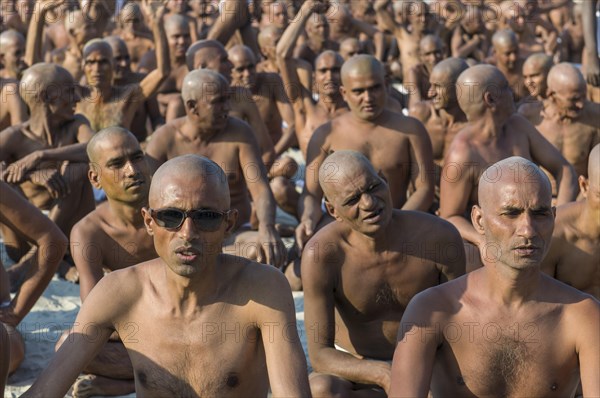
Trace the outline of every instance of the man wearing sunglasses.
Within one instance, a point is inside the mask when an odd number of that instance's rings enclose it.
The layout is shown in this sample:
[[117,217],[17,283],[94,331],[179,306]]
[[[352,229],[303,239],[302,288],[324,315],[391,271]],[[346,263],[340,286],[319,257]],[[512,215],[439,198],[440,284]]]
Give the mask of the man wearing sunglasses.
[[[285,249],[275,228],[275,201],[269,186],[266,173],[254,135],[249,125],[237,118],[228,115],[230,109],[229,92],[229,84],[223,76],[211,70],[201,69],[188,73],[184,80],[182,94],[186,109],[187,116],[169,122],[154,133],[146,149],[151,164],[155,167],[172,158],[191,153],[208,157],[224,168],[229,184],[232,206],[238,213],[235,229],[236,234],[228,239],[227,244],[237,253],[271,265],[282,266],[285,259]],[[247,192],[250,192],[259,222],[258,231],[250,231],[248,227],[251,213],[251,203]]]
[[222,253],[221,246],[225,237],[233,232],[238,212],[230,207],[230,196],[226,175],[218,165],[206,158],[194,155],[184,155],[168,161],[155,172],[150,188],[148,206],[142,210],[146,231],[152,236],[159,258],[110,273],[100,280],[84,302],[69,336],[26,396],[63,396],[84,365],[91,359],[113,332],[118,332],[130,356],[135,377],[135,387],[137,395],[168,396],[266,397],[270,386],[273,396],[309,397],[307,366],[296,328],[294,305],[289,286],[283,274],[274,268]]

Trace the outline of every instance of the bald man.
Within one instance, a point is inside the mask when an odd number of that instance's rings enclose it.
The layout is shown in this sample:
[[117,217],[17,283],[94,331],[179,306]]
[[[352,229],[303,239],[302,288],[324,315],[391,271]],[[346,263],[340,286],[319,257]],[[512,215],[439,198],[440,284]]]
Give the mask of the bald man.
[[437,217],[420,212],[394,210],[388,183],[373,167],[367,158],[358,152],[341,150],[330,155],[319,168],[319,180],[325,195],[325,204],[329,213],[336,220],[319,231],[309,242],[302,257],[302,278],[305,297],[305,321],[310,361],[314,371],[310,378],[311,389],[314,396],[373,396],[382,396],[390,390],[390,367],[400,319],[411,298],[419,292],[464,274],[465,261],[462,240],[454,227]]
[[[269,135],[265,122],[261,117],[258,107],[252,98],[253,95],[245,87],[235,86],[230,88],[231,93],[230,98],[230,114],[249,123],[253,131],[258,142],[261,153],[261,157],[266,167],[270,168],[275,158],[275,153],[273,143]],[[227,52],[222,44],[215,40],[200,40],[191,45],[186,54],[187,67],[191,71],[199,69],[206,69],[220,73],[229,82],[231,82],[233,64],[229,61]],[[185,107],[181,100],[176,116],[181,117],[185,115]]]
[[19,80],[23,72],[27,67],[25,60],[25,39],[22,34],[14,30],[8,30],[0,33],[0,78],[5,79],[12,79]]
[[131,58],[131,63],[133,70],[137,69],[137,65],[145,53],[154,49],[155,45],[151,29],[146,26],[144,20],[144,16],[139,4],[135,2],[127,2],[122,8],[118,16],[118,29],[112,33],[122,38],[126,45]]
[[586,97],[586,82],[581,72],[574,65],[567,63],[561,63],[551,68],[547,80],[548,88],[548,98],[544,103],[541,123],[536,127],[547,140],[551,142],[573,166],[578,175],[587,176],[588,157],[593,147],[600,142],[600,122],[598,116],[600,112],[600,104],[588,101]]
[[490,32],[486,29],[480,5],[475,2],[471,2],[463,6],[459,25],[453,31],[451,42],[451,53],[453,57],[468,59],[472,64],[477,63],[484,62],[487,57],[491,47]]
[[[92,190],[86,177],[88,160],[85,151],[85,146],[93,134],[85,117],[74,114],[75,105],[81,99],[75,90],[75,82],[67,70],[57,65],[40,63],[26,69],[20,84],[20,92],[33,117],[28,121],[6,129],[0,133],[0,161],[7,165],[3,173],[3,179],[19,189],[38,208],[50,211],[49,216],[68,237],[73,225],[94,208]],[[30,248],[23,237],[3,230],[5,241],[9,255],[19,257]]]
[[[167,39],[169,53],[170,73],[158,89],[157,99],[161,108],[161,113],[168,121],[175,117],[175,113],[180,102],[180,96],[183,80],[188,71],[186,60],[186,52],[192,42],[188,20],[179,14],[174,14],[164,18],[164,28]],[[156,51],[154,50],[146,53],[141,59],[138,66],[138,71],[148,73],[157,68],[158,62]]]
[[392,369],[392,385],[390,396],[426,396],[431,391],[432,396],[573,396],[581,378],[584,396],[600,396],[600,383],[597,376],[600,369],[600,337],[597,326],[600,321],[600,305],[597,300],[540,272],[540,264],[548,251],[554,225],[554,212],[550,183],[546,176],[534,163],[519,157],[510,157],[493,165],[482,175],[479,185],[479,205],[473,207],[471,218],[474,227],[484,240],[481,253],[485,266],[462,277],[419,294],[408,305],[401,322]]
[[430,35],[426,35],[421,39],[418,52],[419,54],[420,63],[413,66],[405,77],[403,83],[404,87],[408,90],[409,98],[409,107],[410,107],[421,101],[429,99],[428,93],[430,88],[430,77],[433,67],[443,59],[443,44],[438,36]]
[[[115,331],[121,336],[132,363],[137,395],[175,396],[266,397],[270,386],[273,396],[309,396],[305,359],[296,329],[293,299],[285,278],[278,270],[220,252],[222,242],[235,228],[237,212],[231,208],[226,175],[215,162],[195,155],[185,155],[165,163],[155,172],[150,189],[148,206],[142,210],[147,232],[152,236],[159,258],[110,273],[104,277],[90,293],[83,304],[70,334],[49,365],[25,396],[63,396],[80,371]],[[233,330],[240,332],[237,338],[229,333]]]
[[318,101],[313,100],[312,87],[305,87],[302,83],[293,54],[294,48],[298,39],[302,33],[304,24],[317,12],[321,10],[322,6],[318,1],[308,0],[303,3],[298,13],[298,21],[289,25],[277,45],[277,61],[288,96],[292,103],[295,115],[295,123],[297,139],[300,149],[306,160],[308,143],[317,127],[337,116],[345,113],[348,109],[339,91],[340,83],[340,70],[344,61],[339,54],[332,51],[325,51],[318,56],[314,64],[314,89],[318,96]]
[[460,58],[448,58],[434,66],[430,78],[430,88],[428,94],[430,100],[416,103],[409,110],[409,115],[414,117],[423,123],[428,133],[432,143],[435,172],[435,181],[436,193],[433,206],[430,210],[434,211],[439,208],[440,182],[444,158],[452,141],[460,129],[466,125],[467,121],[466,116],[459,106],[456,90],[456,83],[459,75],[468,68],[468,64]]
[[600,145],[596,145],[590,154],[588,162],[588,176],[579,175],[579,184],[583,200],[559,206],[556,212],[556,223],[549,252],[542,264],[543,271],[561,281],[593,296],[600,300],[600,166]]
[[[372,162],[375,169],[381,172],[390,184],[393,208],[408,210],[419,210],[426,211],[431,205],[434,194],[433,162],[431,141],[422,123],[415,119],[386,109],[387,90],[384,79],[384,67],[378,60],[369,55],[358,55],[345,62],[342,68],[342,83],[341,92],[351,111],[336,118],[317,128],[308,145],[306,182],[299,206],[302,221],[296,230],[296,238],[301,248],[315,232],[319,221],[322,217],[321,202],[323,195],[316,173],[327,156],[333,152],[346,149],[361,152]],[[414,192],[407,198],[408,187],[414,185]]]
[[[70,238],[71,254],[77,270],[79,280],[81,301],[84,302],[92,289],[102,278],[106,272],[110,272],[153,259],[157,257],[151,237],[146,233],[142,216],[141,209],[148,206],[148,193],[150,185],[150,171],[145,157],[135,136],[130,132],[120,127],[110,127],[95,134],[86,146],[90,164],[88,175],[91,185],[106,192],[107,201],[101,204],[73,227]],[[78,396],[105,395],[124,395],[135,391],[134,376],[131,363],[120,337],[115,333],[99,353],[83,370],[86,376],[80,377],[73,386],[73,393]],[[67,330],[56,346],[60,347],[69,334]]]
[[[194,70],[185,77],[182,93],[187,115],[169,122],[154,133],[146,149],[153,169],[168,160],[178,156],[191,153],[206,156],[220,165],[226,172],[230,188],[232,206],[240,214],[237,218],[236,231],[243,225],[242,231],[246,231],[249,240],[246,244],[258,247],[258,259],[274,265],[281,266],[285,256],[279,236],[275,229],[275,201],[269,187],[265,169],[260,159],[260,155],[254,135],[247,123],[229,115],[229,85],[223,76],[210,70]],[[251,208],[248,190],[251,195],[259,222],[258,233],[248,230]]]
[[[7,342],[3,341],[0,346],[3,354],[11,354],[8,359],[3,358],[0,368],[0,387],[4,386],[6,375],[14,372],[25,358],[25,344],[17,327],[35,304],[48,285],[59,265],[67,248],[68,242],[66,237],[55,224],[6,183],[0,180],[0,222],[24,236],[32,243],[34,248],[21,258],[7,270],[0,259],[0,328],[9,332]],[[17,292],[11,300],[11,291]]]
[[294,58],[302,59],[312,65],[314,65],[317,58],[321,53],[327,50],[336,51],[339,49],[339,43],[330,39],[330,28],[326,17],[323,13],[325,4],[321,4],[319,12],[313,13],[311,17],[302,22],[294,22],[304,26],[306,34],[306,41],[297,45],[294,51]]
[[389,0],[377,0],[374,5],[376,13],[381,22],[383,27],[391,31],[395,38],[400,54],[400,60],[402,68],[402,76],[407,77],[412,67],[420,63],[419,56],[419,47],[421,39],[428,33],[427,29],[430,15],[428,4],[421,0],[416,0],[408,2],[407,8],[411,11],[405,14],[405,18],[402,23],[397,23],[392,17],[388,11]]
[[559,187],[557,202],[563,204],[575,199],[577,195],[577,179],[573,168],[555,148],[524,118],[515,112],[513,94],[504,75],[496,67],[489,65],[477,65],[466,70],[459,76],[457,84],[457,95],[460,107],[467,117],[468,123],[458,132],[450,146],[444,161],[441,183],[440,215],[455,225],[465,240],[478,246],[484,243],[483,237],[474,228],[467,218],[471,207],[478,202],[478,185],[480,177],[487,167],[493,163],[512,156],[519,156],[530,159],[545,168],[555,177]]
[[530,121],[533,125],[537,126],[541,123],[544,104],[548,94],[547,76],[554,63],[552,57],[542,53],[534,53],[527,58],[523,65],[523,73],[524,83],[530,95],[523,99],[517,111]]
[[[110,45],[113,56],[113,84],[119,86],[126,86],[132,84],[140,83],[148,75],[138,72],[134,72],[131,68],[131,59],[125,42],[119,36],[109,36],[103,39]],[[144,142],[152,132],[165,123],[164,117],[160,113],[159,106],[155,95],[148,97],[142,106],[138,107],[131,123],[131,131],[140,142]],[[147,121],[150,121],[150,128],[147,128]]]
[[[81,91],[83,98],[78,104],[77,112],[83,114],[90,122],[93,129],[97,131],[108,127],[119,126],[130,130],[136,114],[139,108],[143,108],[146,100],[156,93],[162,83],[170,73],[169,51],[162,21],[164,6],[157,9],[151,17],[151,23],[156,42],[156,49],[158,56],[158,68],[149,73],[142,81],[124,86],[115,86],[113,78],[114,58],[110,44],[103,40],[90,41],[84,48],[83,55],[84,72],[87,84]],[[138,130],[145,127],[145,119],[142,126],[136,126]]]
[[494,56],[487,62],[497,67],[504,75],[508,81],[514,96],[515,102],[519,102],[528,95],[523,76],[523,66],[524,60],[520,56],[520,51],[516,34],[512,31],[507,29],[496,32],[492,37],[492,41],[494,52]]
[[[228,57],[232,64],[231,82],[232,86],[240,86],[249,90],[252,94],[252,99],[257,105],[261,117],[265,123],[274,146],[276,158],[280,156],[295,142],[295,129],[294,112],[283,86],[283,81],[279,75],[271,73],[261,73],[256,71],[257,59],[248,46],[236,45],[229,50]],[[285,123],[286,127],[282,129],[282,123]]]
[[[82,61],[83,49],[86,43],[92,39],[101,37],[103,32],[99,32],[95,25],[95,21],[82,10],[72,10],[66,15],[64,22],[69,42],[66,47],[55,49],[46,59],[47,62],[51,62],[59,65],[65,68],[73,77],[76,82],[80,81],[84,74]],[[41,41],[42,29],[36,29],[37,40]],[[45,19],[37,20],[35,17],[31,20],[36,24],[43,24]]]

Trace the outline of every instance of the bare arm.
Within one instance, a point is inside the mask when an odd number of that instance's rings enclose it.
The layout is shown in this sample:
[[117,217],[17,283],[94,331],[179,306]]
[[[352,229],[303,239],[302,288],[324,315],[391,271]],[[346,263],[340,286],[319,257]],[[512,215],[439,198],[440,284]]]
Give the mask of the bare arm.
[[160,165],[168,160],[167,150],[171,145],[171,140],[174,140],[173,134],[170,130],[174,129],[173,125],[167,124],[155,131],[151,136],[145,149],[145,151],[150,168],[152,173],[157,170]]
[[[102,260],[103,260],[101,243],[95,239],[91,226],[87,220],[83,219],[72,228],[70,239],[71,254],[79,275],[80,295],[81,301],[84,302],[91,290],[100,280],[104,276]],[[90,248],[96,246],[96,250],[89,250]]]
[[42,54],[42,41],[46,15],[48,11],[61,5],[65,0],[39,0],[34,4],[32,17],[28,28],[26,40],[25,63],[30,66],[43,61]]
[[598,376],[598,369],[600,369],[600,356],[596,355],[600,350],[600,334],[597,327],[600,323],[600,305],[597,300],[590,297],[585,299],[582,303],[577,304],[578,308],[577,320],[573,319],[573,325],[578,324],[576,347],[576,352],[578,353],[580,374],[583,391],[583,396],[589,397],[600,396],[600,379]]
[[456,27],[453,34],[451,42],[452,56],[455,57],[466,58],[470,56],[481,44],[481,36],[478,34],[474,35],[471,39],[465,42],[463,39],[462,30],[460,27]]
[[359,359],[350,354],[336,349],[334,345],[335,337],[335,326],[334,281],[338,279],[339,265],[332,263],[337,248],[328,253],[324,252],[324,247],[327,240],[322,241],[317,237],[306,246],[302,259],[301,272],[305,302],[305,326],[307,331],[308,351],[310,360],[314,370],[321,373],[333,374],[351,381],[364,384],[375,384],[384,388],[387,393],[389,389],[390,377],[390,365],[383,361],[364,359]]
[[392,376],[389,396],[398,397],[427,397],[429,393],[431,380],[439,338],[439,327],[434,326],[439,324],[433,320],[432,309],[439,308],[439,303],[429,291],[416,295],[409,303],[401,321],[392,367]]
[[472,172],[473,165],[469,163],[468,157],[461,154],[469,151],[468,144],[459,142],[455,139],[444,161],[440,186],[440,206],[439,213],[441,217],[447,220],[457,228],[463,239],[473,243],[478,247],[483,238],[477,233],[469,220],[465,218],[472,192],[475,187]]
[[246,0],[225,0],[221,5],[220,9],[221,11],[219,15],[208,34],[207,39],[217,40],[225,46],[235,32],[250,22],[250,17]]
[[328,144],[326,144],[326,139],[331,130],[331,121],[316,129],[308,144],[306,165],[305,184],[303,191],[298,203],[298,214],[301,215],[299,224],[295,231],[297,245],[301,249],[311,236],[315,233],[316,227],[322,216],[321,201],[323,194],[318,179],[319,168],[323,161],[326,157],[328,149]]
[[266,170],[258,155],[258,149],[252,133],[249,128],[245,123],[239,122],[244,125],[238,128],[247,130],[240,135],[239,143],[239,159],[241,168],[249,191],[252,197],[259,222],[258,232],[261,245],[258,260],[261,262],[273,265],[277,267],[281,267],[285,260],[285,251],[281,239],[275,229],[275,215],[276,203],[268,183]]
[[416,67],[412,67],[408,72],[408,74],[405,78],[403,83],[404,87],[408,90],[409,98],[409,107],[413,106],[417,103],[423,100],[421,93],[419,89],[419,82],[417,76]]
[[260,282],[268,282],[269,289],[260,289],[266,297],[264,301],[260,299],[261,307],[257,312],[257,323],[261,328],[261,335],[264,348],[268,374],[273,397],[311,397],[308,381],[307,365],[296,327],[295,308],[289,285],[283,275],[278,270],[268,269],[269,274],[273,277],[266,278],[262,277]]
[[4,182],[0,182],[0,220],[11,228],[21,233],[37,246],[37,251],[29,260],[28,272],[23,283],[8,308],[0,309],[0,321],[15,327],[27,314],[37,301],[47,286],[55,272],[67,248],[67,239],[57,226],[48,218]]
[[140,83],[142,97],[139,101],[144,101],[154,94],[158,89],[160,85],[169,74],[171,69],[169,56],[169,52],[166,35],[164,28],[163,18],[165,11],[165,4],[163,3],[155,11],[151,11],[152,7],[147,6],[150,16],[150,23],[154,39],[156,42],[156,46],[155,50],[157,67],[152,72],[148,73]]
[[275,89],[274,95],[277,107],[280,115],[287,126],[284,130],[283,134],[279,141],[276,143],[274,148],[276,157],[280,156],[285,151],[295,142],[295,123],[294,110],[285,92],[283,83],[280,78],[276,75],[276,84],[271,86]]
[[395,36],[398,26],[392,17],[389,13],[387,8],[390,0],[377,0],[374,5],[374,8],[381,24],[382,28],[391,31]]
[[20,95],[18,91],[18,83],[11,83],[5,85],[2,90],[2,99],[6,99],[6,104],[2,104],[2,106],[6,106],[10,115],[10,121],[12,126],[25,122],[29,118],[26,105]]
[[422,123],[412,118],[408,118],[412,125],[405,123],[407,129],[410,129],[409,139],[410,143],[410,169],[411,179],[415,187],[415,190],[402,207],[403,210],[416,210],[427,211],[432,203],[434,195],[433,160],[432,145],[429,136]]
[[597,29],[596,8],[597,0],[581,1],[583,29],[584,33],[585,49],[587,53],[587,62],[586,71],[588,83],[596,87],[600,87],[600,61],[598,57],[598,46],[596,33]]
[[265,166],[270,169],[275,159],[275,152],[272,141],[265,123],[261,117],[258,108],[252,98],[251,93],[242,88],[236,88],[237,92],[232,100],[235,101],[244,118],[252,128],[260,149],[261,158]]
[[121,279],[115,271],[101,280],[82,305],[73,327],[65,341],[58,350],[45,370],[23,397],[31,397],[64,396],[82,370],[92,358],[96,356],[115,329],[113,324],[119,320],[120,315],[127,311],[134,300],[134,296],[142,293],[132,288],[131,283],[127,284],[120,283]]

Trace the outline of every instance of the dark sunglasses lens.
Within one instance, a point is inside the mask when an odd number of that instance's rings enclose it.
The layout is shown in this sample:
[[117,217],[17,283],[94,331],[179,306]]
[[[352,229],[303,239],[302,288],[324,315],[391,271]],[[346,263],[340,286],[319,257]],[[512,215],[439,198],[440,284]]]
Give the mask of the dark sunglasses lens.
[[202,210],[193,212],[191,216],[194,221],[197,228],[204,231],[211,232],[217,230],[221,224],[224,216],[222,213],[208,210]]
[[158,225],[165,228],[178,228],[183,222],[185,215],[184,213],[178,210],[174,209],[166,209],[157,211],[156,210],[155,217]]

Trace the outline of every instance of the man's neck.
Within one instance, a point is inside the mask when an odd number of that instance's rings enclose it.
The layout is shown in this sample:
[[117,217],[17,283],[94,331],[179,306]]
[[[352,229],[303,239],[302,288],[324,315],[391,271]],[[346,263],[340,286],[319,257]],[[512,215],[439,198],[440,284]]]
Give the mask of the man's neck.
[[29,128],[30,132],[44,140],[48,145],[53,146],[55,145],[53,136],[52,131],[56,131],[61,129],[63,125],[58,125],[52,122],[54,118],[48,116],[44,110],[42,108],[37,112],[32,112],[31,116],[29,120]]
[[[121,226],[126,227],[132,226],[137,229],[143,228],[144,224],[143,217],[140,210],[147,205],[147,198],[137,203],[126,203],[113,200],[109,198],[107,199],[111,214],[115,217]],[[149,180],[145,182],[149,185]]]
[[18,80],[18,71],[8,68],[4,68],[0,70],[0,78],[5,79],[13,79]]
[[321,39],[322,38],[314,37],[309,37],[307,43],[308,47],[312,50],[317,54],[318,54],[324,49],[326,41]]
[[501,119],[496,118],[490,113],[486,113],[477,120],[470,123],[473,128],[472,130],[478,132],[477,137],[484,139],[497,139],[503,134],[505,125],[509,118]]
[[484,265],[484,280],[482,285],[492,301],[509,308],[517,308],[519,307],[537,295],[541,276],[539,265],[519,270],[497,261],[497,262]]
[[334,114],[338,109],[346,107],[345,102],[340,94],[338,93],[331,96],[327,95],[319,95],[319,100],[317,105],[322,107],[330,114]]
[[596,242],[600,242],[600,225],[597,221],[600,217],[600,211],[591,209],[586,199],[582,204],[582,210],[579,214],[577,218],[576,225],[577,230],[580,232],[581,236]]
[[96,102],[104,102],[110,99],[112,94],[112,85],[107,83],[106,85],[104,81],[101,85],[95,86],[88,86],[90,90],[91,98]]
[[180,131],[184,136],[190,140],[194,140],[199,139],[204,142],[206,142],[219,133],[219,131],[213,130],[207,130],[202,128],[197,125],[187,116],[185,121],[180,127]]

